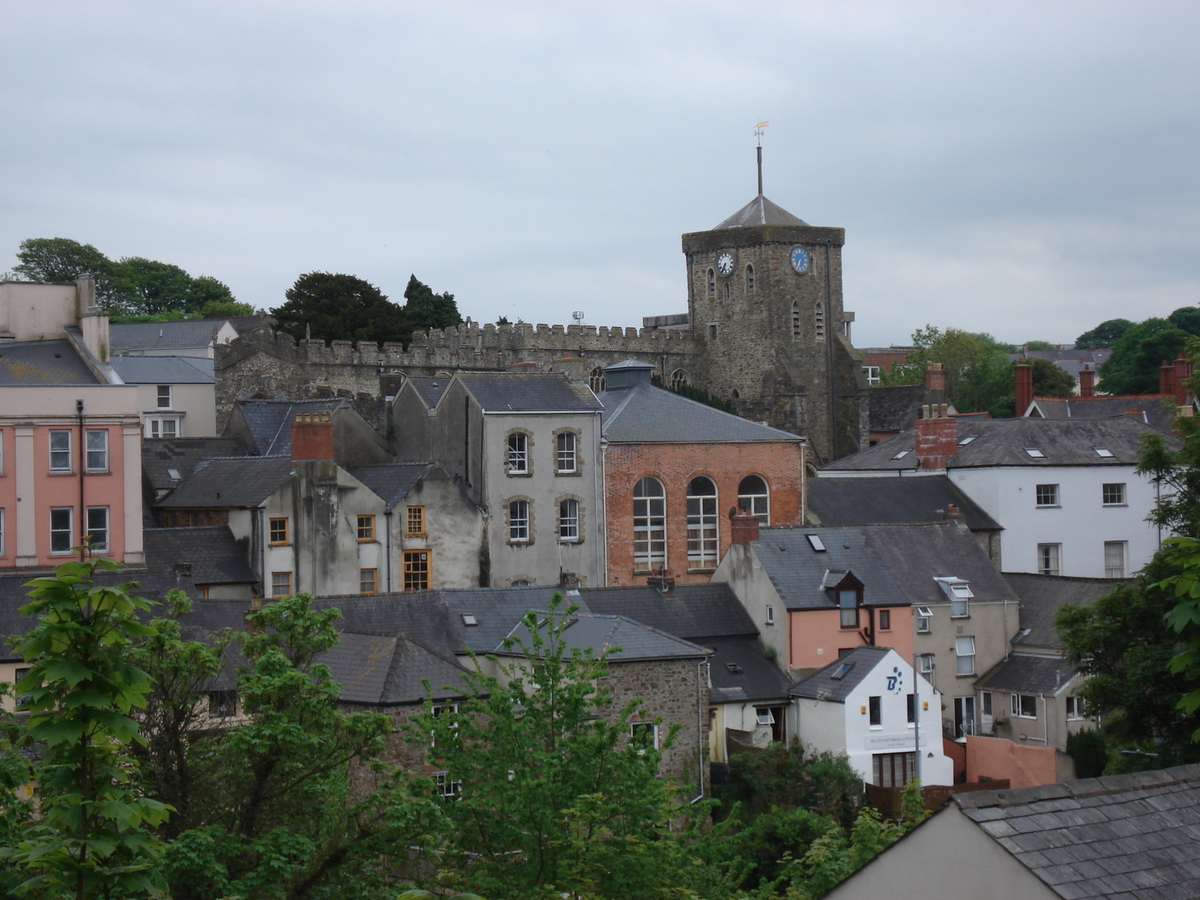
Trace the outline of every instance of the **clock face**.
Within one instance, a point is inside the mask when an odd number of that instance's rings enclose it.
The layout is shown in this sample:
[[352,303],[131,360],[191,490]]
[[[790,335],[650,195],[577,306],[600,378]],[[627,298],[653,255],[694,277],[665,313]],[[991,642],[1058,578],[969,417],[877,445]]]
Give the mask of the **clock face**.
[[734,258],[732,253],[728,251],[724,251],[719,254],[717,258],[716,265],[719,274],[726,277],[732,274],[734,267]]
[[793,268],[797,273],[804,273],[808,271],[810,259],[807,251],[803,247],[797,246],[792,249],[790,256],[790,261]]

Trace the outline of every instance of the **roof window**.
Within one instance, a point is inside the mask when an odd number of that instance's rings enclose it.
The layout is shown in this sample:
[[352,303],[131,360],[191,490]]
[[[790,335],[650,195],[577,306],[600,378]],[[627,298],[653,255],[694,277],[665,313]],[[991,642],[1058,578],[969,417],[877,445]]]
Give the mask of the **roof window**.
[[972,435],[968,435],[963,438],[958,442],[958,446],[962,447],[967,445],[975,440],[979,436],[973,434]]
[[911,452],[909,449],[905,449],[898,452],[890,458],[893,460],[899,460],[903,458]]
[[1025,451],[1030,458],[1035,459],[1046,459],[1045,455],[1039,448],[1025,448]]
[[1108,459],[1115,458],[1112,452],[1105,448],[1097,447],[1094,449],[1097,455],[1102,458]]
[[806,538],[815,552],[825,552],[826,548],[820,536],[816,534],[807,534]]
[[831,680],[841,680],[852,670],[855,665],[855,662],[843,662],[838,667],[830,676]]
[[460,613],[464,625],[469,626],[477,626],[478,622],[474,614],[466,613]]

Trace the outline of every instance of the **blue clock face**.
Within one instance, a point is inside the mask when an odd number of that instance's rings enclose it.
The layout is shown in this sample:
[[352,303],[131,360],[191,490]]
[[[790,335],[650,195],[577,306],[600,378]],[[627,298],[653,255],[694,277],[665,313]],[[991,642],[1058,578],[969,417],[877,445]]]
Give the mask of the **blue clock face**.
[[797,273],[804,273],[808,271],[809,265],[809,254],[803,247],[797,246],[792,249],[790,257],[790,261],[793,268]]

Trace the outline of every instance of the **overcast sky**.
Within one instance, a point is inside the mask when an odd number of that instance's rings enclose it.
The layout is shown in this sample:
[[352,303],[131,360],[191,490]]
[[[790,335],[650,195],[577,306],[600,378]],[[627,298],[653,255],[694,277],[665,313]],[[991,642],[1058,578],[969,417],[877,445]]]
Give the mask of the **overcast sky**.
[[142,255],[225,281],[239,300],[270,309],[302,272],[325,271],[359,275],[399,302],[410,274],[455,297],[464,317],[569,324],[580,309],[587,324],[637,326],[644,315],[687,311],[681,233],[710,229],[756,195],[754,124],[769,119],[764,139],[765,196],[813,225],[845,227],[844,292],[858,346],[902,344],[925,323],[991,333],[1005,341],[1068,341],[1107,318],[1164,315],[1200,299],[1200,2],[909,2],[605,3],[191,2],[0,0],[0,272],[12,267],[23,238],[65,237],[94,245],[112,259]]

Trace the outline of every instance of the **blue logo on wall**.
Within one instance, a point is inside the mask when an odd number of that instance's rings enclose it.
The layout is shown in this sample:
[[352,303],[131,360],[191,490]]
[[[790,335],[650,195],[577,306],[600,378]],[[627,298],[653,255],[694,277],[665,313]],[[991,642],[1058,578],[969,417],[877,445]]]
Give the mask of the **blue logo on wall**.
[[901,671],[898,667],[893,667],[893,674],[887,676],[887,691],[894,693],[900,693],[903,688],[903,679]]

